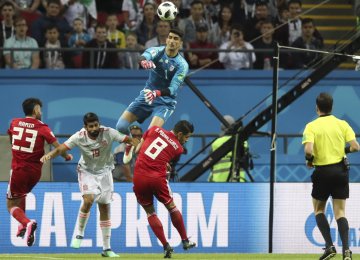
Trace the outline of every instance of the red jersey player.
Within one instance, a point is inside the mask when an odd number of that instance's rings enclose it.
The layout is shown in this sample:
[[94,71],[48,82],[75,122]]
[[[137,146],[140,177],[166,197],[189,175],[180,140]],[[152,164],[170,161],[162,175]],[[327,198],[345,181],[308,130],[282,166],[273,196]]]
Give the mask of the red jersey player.
[[137,149],[139,153],[135,166],[133,182],[134,184],[133,189],[137,198],[138,203],[143,207],[147,214],[149,224],[153,231],[164,247],[164,258],[171,258],[173,250],[169,244],[165,236],[162,224],[156,214],[153,204],[153,199],[154,195],[160,202],[162,202],[169,211],[172,223],[179,233],[181,237],[183,245],[183,249],[187,250],[196,246],[194,242],[189,241],[187,235],[182,215],[175,205],[166,175],[167,168],[170,161],[176,159],[183,153],[183,149],[182,145],[185,144],[195,129],[192,124],[186,120],[182,120],[177,123],[172,131],[168,131],[160,127],[154,126],[148,129],[143,136],[142,140]]
[[[41,111],[42,103],[38,98],[29,98],[22,102],[23,110],[25,114],[25,118],[16,118],[12,120],[8,132],[12,146],[12,159],[10,177],[7,194],[7,207],[10,214],[20,223],[18,228],[17,237],[23,237],[26,235],[27,246],[32,246],[35,239],[35,231],[37,227],[37,223],[28,219],[25,213],[26,196],[40,180],[42,165],[40,159],[44,154],[44,147],[45,141],[55,147],[60,145],[48,126],[40,121],[42,113]],[[71,160],[72,156],[68,154],[61,155],[67,160]]]

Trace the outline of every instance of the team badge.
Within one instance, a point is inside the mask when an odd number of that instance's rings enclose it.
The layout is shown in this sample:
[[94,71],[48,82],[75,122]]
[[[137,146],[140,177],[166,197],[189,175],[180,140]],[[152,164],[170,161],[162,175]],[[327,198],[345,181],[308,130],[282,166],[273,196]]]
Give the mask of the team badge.
[[155,57],[156,53],[157,53],[156,50],[151,50],[150,53],[152,57]]

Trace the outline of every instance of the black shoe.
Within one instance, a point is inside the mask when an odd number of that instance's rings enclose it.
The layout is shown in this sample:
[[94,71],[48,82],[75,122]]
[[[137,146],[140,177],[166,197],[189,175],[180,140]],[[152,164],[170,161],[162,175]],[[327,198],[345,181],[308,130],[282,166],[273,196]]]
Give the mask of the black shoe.
[[169,244],[168,242],[164,247],[164,258],[171,258],[172,254],[174,250],[173,249]]
[[327,260],[333,258],[336,254],[336,250],[334,246],[330,246],[326,248],[323,249],[325,250],[323,255],[318,259],[320,260]]
[[196,243],[191,241],[188,240],[190,239],[185,239],[187,240],[182,240],[183,245],[183,249],[186,250],[188,250],[196,246]]
[[348,249],[349,250],[345,250],[343,256],[343,260],[352,260],[352,251]]

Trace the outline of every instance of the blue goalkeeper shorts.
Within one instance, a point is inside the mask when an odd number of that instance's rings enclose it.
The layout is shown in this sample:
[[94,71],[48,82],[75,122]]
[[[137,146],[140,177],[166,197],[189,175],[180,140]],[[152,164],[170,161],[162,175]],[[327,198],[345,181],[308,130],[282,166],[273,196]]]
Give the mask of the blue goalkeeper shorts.
[[142,90],[137,98],[130,104],[126,110],[136,115],[139,123],[143,123],[148,117],[153,116],[157,116],[161,118],[166,122],[169,117],[171,116],[175,109],[177,103],[175,99],[167,96],[165,97],[159,97],[155,99],[151,105],[146,102],[144,96],[144,91]]

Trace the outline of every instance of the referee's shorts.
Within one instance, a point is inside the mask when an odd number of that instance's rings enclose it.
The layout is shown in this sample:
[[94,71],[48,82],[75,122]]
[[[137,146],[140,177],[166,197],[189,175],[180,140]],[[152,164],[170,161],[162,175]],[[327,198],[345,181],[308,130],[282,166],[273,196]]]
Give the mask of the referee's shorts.
[[322,201],[326,201],[330,196],[334,199],[345,199],[349,198],[349,173],[344,164],[342,160],[340,163],[333,164],[321,166],[315,166],[315,169],[311,177],[313,185],[312,192],[311,194],[313,198]]

